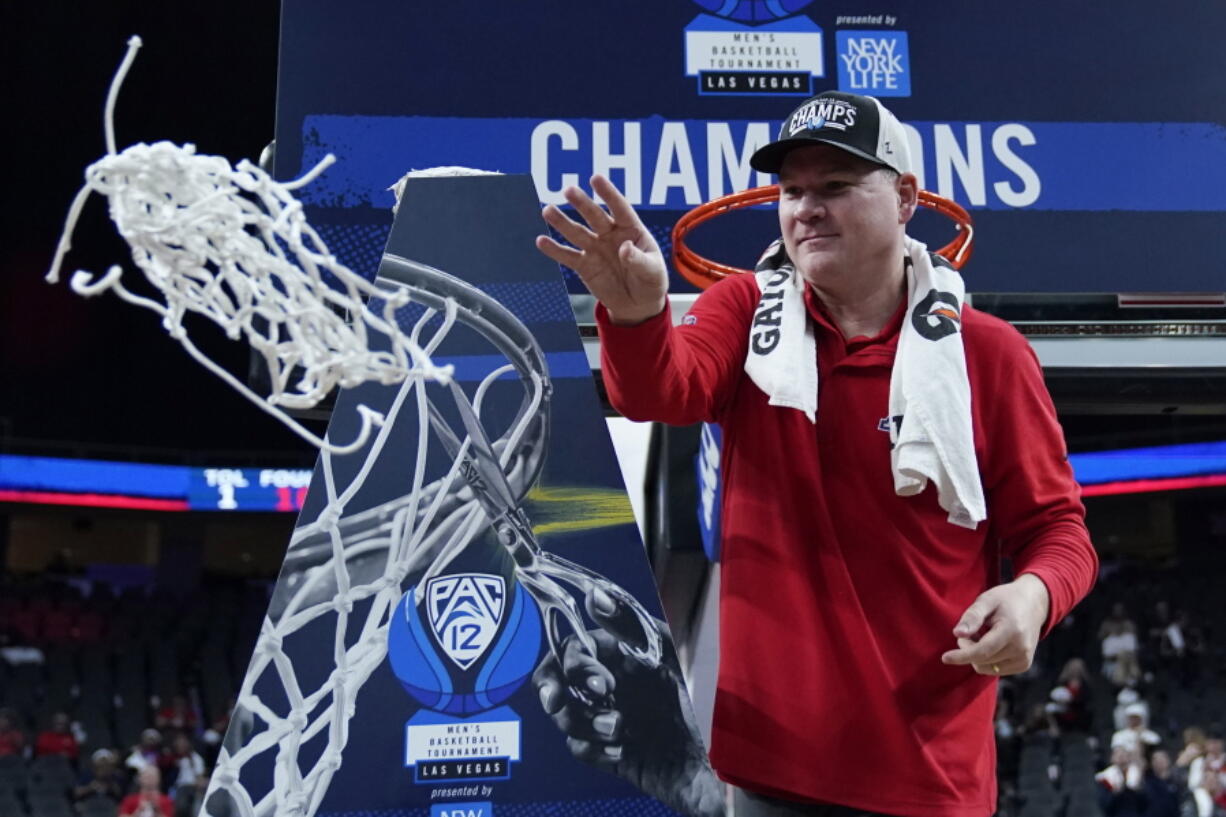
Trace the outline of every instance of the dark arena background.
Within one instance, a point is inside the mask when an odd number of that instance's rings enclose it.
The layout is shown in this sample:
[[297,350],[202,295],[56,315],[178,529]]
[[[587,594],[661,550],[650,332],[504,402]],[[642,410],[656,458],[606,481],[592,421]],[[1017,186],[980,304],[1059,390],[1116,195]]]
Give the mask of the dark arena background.
[[[355,270],[379,257],[392,220],[374,171],[461,163],[535,175],[544,202],[566,173],[583,177],[601,164],[588,142],[600,123],[616,123],[606,162],[625,181],[626,121],[640,124],[648,176],[666,140],[690,133],[703,201],[713,189],[694,135],[712,120],[749,139],[750,120],[776,124],[798,97],[721,94],[737,70],[685,65],[684,45],[762,22],[715,14],[729,4],[675,0],[591,3],[592,20],[623,6],[635,12],[603,41],[570,3],[492,4],[487,17],[436,10],[383,26],[383,2],[48,2],[0,7],[6,119],[0,282],[0,817],[115,815],[139,765],[155,764],[180,816],[197,813],[318,453],[190,360],[150,315],[107,295],[87,300],[43,280],[84,168],[105,153],[102,104],[129,35],[146,43],[116,106],[117,142],[193,142],[200,152],[256,160],[276,136],[276,177],[293,178],[329,149],[341,155],[337,178],[307,197],[308,212]],[[1001,816],[1205,815],[1206,779],[1226,771],[1226,283],[1219,267],[1226,207],[1226,59],[1217,53],[1226,11],[1190,3],[1041,3],[986,10],[978,3],[819,3],[790,3],[791,36],[824,35],[825,66],[800,65],[773,78],[814,92],[858,81],[837,69],[850,35],[884,31],[905,61],[886,60],[883,101],[920,128],[929,185],[972,210],[978,253],[964,271],[974,305],[1014,323],[1036,348],[1061,419],[1102,567],[1096,589],[1041,645],[1032,670],[1001,681],[996,722]],[[719,567],[704,552],[701,429],[630,424],[605,410],[701,724],[709,723],[714,681]],[[77,227],[67,271],[133,265],[97,196]],[[1140,713],[1153,738],[1139,762],[1154,775],[1172,767],[1165,796],[1146,786],[1113,788],[1108,771],[1130,713]],[[661,239],[693,201],[676,141],[657,196],[643,179],[646,220]],[[737,263],[770,215],[752,210],[722,234],[695,232],[694,247]],[[241,379],[258,384],[261,374],[243,346],[202,330],[199,344]],[[597,358],[591,303],[564,270],[588,356]],[[587,47],[610,97],[603,104],[567,54]],[[615,40],[633,25],[661,63],[640,64]],[[398,154],[372,150],[403,134],[421,143]],[[695,287],[675,275],[676,303],[683,308]],[[303,417],[316,432],[325,428],[327,408]],[[556,160],[543,167],[531,140]]]

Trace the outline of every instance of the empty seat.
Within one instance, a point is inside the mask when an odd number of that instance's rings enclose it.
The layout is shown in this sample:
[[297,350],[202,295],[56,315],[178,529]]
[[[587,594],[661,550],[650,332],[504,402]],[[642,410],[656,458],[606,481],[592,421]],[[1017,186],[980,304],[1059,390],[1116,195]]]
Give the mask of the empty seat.
[[13,793],[0,789],[0,814],[4,817],[25,817],[26,811],[17,798]]
[[77,803],[77,812],[83,817],[115,817],[115,813],[119,811],[119,807],[114,800],[99,795],[95,795]]
[[0,789],[18,791],[22,791],[26,789],[29,781],[26,769],[23,765],[7,765],[0,768]]
[[76,779],[76,774],[68,758],[61,755],[46,755],[35,758],[31,763],[29,770],[32,788],[47,788],[58,787],[63,790],[72,785]]
[[100,796],[93,796],[77,804],[77,808],[81,817],[115,817],[117,813],[117,806],[113,801],[108,798]]

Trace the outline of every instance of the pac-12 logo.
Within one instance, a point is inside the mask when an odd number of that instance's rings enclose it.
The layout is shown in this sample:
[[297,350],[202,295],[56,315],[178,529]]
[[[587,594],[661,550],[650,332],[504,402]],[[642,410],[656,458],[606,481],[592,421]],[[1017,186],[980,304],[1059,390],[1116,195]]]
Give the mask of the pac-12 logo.
[[415,588],[408,589],[392,613],[388,631],[388,652],[391,668],[407,692],[427,709],[455,716],[468,716],[501,705],[523,684],[534,669],[543,643],[540,609],[520,584],[504,576],[479,571],[440,575],[426,582],[420,601]]
[[447,656],[461,669],[468,669],[488,648],[503,619],[506,591],[503,576],[471,573],[434,578],[427,583],[426,598],[430,624],[437,640]]
[[810,4],[814,0],[694,0],[698,5],[711,14],[728,19],[746,22],[762,22],[784,18],[796,13]]

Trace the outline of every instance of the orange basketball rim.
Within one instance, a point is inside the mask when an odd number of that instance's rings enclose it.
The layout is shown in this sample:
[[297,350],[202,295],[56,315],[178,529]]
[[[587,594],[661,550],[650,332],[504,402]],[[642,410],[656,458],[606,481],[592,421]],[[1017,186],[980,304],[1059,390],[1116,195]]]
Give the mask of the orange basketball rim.
[[[674,265],[680,274],[700,289],[705,289],[717,281],[730,275],[751,272],[748,270],[727,265],[708,259],[691,250],[686,244],[687,235],[697,226],[733,210],[777,201],[779,196],[778,184],[753,188],[721,197],[694,208],[677,221],[671,233]],[[918,203],[947,217],[955,223],[957,234],[953,240],[935,251],[959,271],[972,255],[974,232],[970,215],[962,206],[951,200],[929,191],[921,190],[918,194]]]

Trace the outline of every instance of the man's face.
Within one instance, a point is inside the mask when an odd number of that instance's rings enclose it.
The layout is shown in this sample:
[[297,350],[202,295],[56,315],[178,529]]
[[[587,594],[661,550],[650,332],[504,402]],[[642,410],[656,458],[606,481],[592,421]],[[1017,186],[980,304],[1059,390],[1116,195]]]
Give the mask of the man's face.
[[160,785],[160,774],[158,768],[150,764],[141,768],[138,773],[138,783],[140,787],[146,790],[150,790],[157,789]]
[[1165,751],[1155,751],[1151,758],[1151,765],[1155,773],[1160,776],[1165,776],[1170,769],[1171,764],[1169,756]]
[[917,190],[913,174],[898,176],[876,165],[833,146],[819,144],[795,149],[787,153],[779,174],[780,190],[779,219],[786,249],[797,269],[809,282],[819,286],[836,285],[843,280],[900,265],[902,227],[914,212]]

